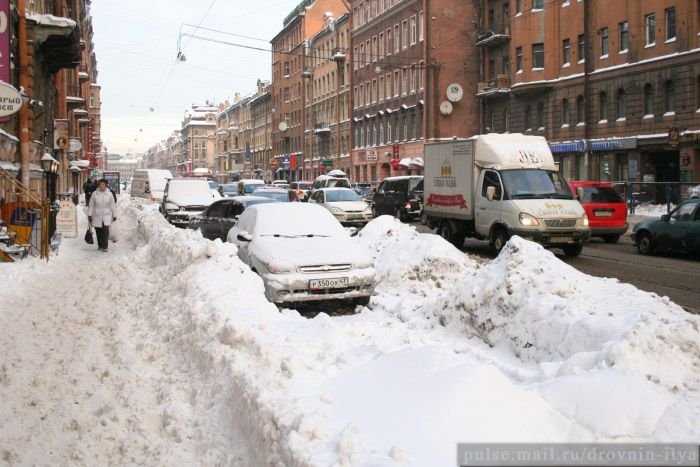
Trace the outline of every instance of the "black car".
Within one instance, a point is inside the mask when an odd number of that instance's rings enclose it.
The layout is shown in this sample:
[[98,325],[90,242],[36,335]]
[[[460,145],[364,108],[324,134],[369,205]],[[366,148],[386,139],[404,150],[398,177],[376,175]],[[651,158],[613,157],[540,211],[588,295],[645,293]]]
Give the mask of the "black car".
[[255,204],[277,202],[273,199],[251,196],[238,196],[234,197],[226,198],[214,202],[200,214],[191,218],[188,227],[195,230],[199,229],[204,237],[211,240],[218,238],[225,242],[229,230],[236,222],[238,217],[247,207]]
[[416,218],[420,216],[422,207],[423,183],[423,176],[398,176],[384,179],[380,184],[375,191],[372,199],[373,203],[373,212],[375,217],[383,214],[394,215],[401,221],[405,221],[411,218]]
[[693,199],[682,203],[674,210],[658,219],[647,219],[634,226],[632,236],[635,245],[641,254],[649,254],[671,252],[692,254],[700,256],[700,199]]

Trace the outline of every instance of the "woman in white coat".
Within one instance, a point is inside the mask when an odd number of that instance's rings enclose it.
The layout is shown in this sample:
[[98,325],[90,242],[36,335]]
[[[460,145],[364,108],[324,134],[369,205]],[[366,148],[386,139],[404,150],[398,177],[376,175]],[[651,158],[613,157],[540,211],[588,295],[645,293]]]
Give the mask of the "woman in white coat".
[[104,178],[98,181],[98,186],[90,198],[88,217],[90,224],[95,227],[99,252],[100,251],[106,252],[108,248],[109,232],[109,227],[113,221],[116,221],[116,203],[112,193],[107,187],[107,182]]

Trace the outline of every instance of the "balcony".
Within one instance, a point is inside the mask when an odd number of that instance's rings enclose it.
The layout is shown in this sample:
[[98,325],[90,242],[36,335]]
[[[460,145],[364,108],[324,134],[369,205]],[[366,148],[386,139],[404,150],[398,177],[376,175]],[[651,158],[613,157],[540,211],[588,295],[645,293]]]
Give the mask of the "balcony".
[[325,123],[315,123],[313,133],[318,136],[325,136],[330,135],[331,132],[330,125]]
[[509,25],[503,25],[496,23],[488,28],[479,32],[477,35],[476,46],[480,46],[489,47],[502,44],[508,42],[511,38]]
[[72,68],[79,64],[81,59],[80,33],[77,21],[67,18],[34,13],[27,15],[27,25],[34,31],[34,41],[40,53],[45,59],[50,72],[54,73],[63,68]]
[[66,85],[66,103],[70,106],[82,105],[85,104],[85,99],[81,95],[81,91],[80,86],[74,85]]
[[332,51],[330,59],[331,61],[340,62],[344,61],[346,57],[345,50],[344,48],[333,48]]
[[478,83],[477,92],[477,96],[486,98],[511,94],[510,80],[509,76],[505,74],[500,74],[488,82],[482,82]]
[[302,78],[310,78],[312,77],[312,73],[310,68],[308,67],[304,67],[301,73]]

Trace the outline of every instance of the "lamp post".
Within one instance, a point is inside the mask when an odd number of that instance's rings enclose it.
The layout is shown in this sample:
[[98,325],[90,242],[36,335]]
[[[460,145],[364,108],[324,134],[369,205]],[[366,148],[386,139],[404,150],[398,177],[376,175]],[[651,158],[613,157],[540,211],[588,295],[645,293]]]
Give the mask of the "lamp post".
[[47,152],[44,155],[41,160],[42,167],[47,177],[47,198],[50,204],[49,213],[49,225],[48,236],[50,240],[53,236],[56,228],[56,215],[58,210],[58,206],[56,202],[56,180],[59,166],[59,162],[55,159]]

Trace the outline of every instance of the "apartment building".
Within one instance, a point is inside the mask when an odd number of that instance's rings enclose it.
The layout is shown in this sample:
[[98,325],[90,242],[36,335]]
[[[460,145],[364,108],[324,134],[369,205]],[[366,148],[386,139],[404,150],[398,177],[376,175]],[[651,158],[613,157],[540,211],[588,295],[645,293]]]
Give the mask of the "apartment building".
[[[302,177],[301,161],[307,158],[305,143],[305,120],[306,86],[304,72],[308,67],[306,62],[308,41],[326,27],[325,22],[328,16],[339,19],[347,11],[342,0],[304,0],[285,18],[282,29],[272,40],[272,83],[271,87],[272,107],[272,156],[268,162],[268,168],[276,173],[276,178],[283,177],[293,181]],[[291,164],[297,164],[294,169]]]
[[347,173],[351,173],[350,146],[350,118],[349,114],[350,96],[350,64],[347,58],[350,38],[349,14],[345,13],[339,19],[326,14],[324,18],[325,28],[310,39],[305,57],[306,65],[302,73],[305,80],[305,145],[306,151],[302,160],[297,160],[296,156],[291,156],[290,169],[302,172],[298,178],[310,180],[332,169],[340,169]]
[[216,117],[218,109],[208,103],[204,105],[192,105],[192,111],[186,114],[180,131],[182,142],[182,151],[176,166],[176,172],[172,175],[187,176],[192,175],[195,169],[207,169],[213,174],[215,169],[216,135],[217,128]]
[[480,21],[480,30],[475,42],[481,52],[481,80],[476,90],[482,104],[481,131],[518,132],[546,136],[565,178],[634,182],[697,182],[700,178],[699,144],[700,116],[700,2],[696,0],[652,0],[641,2],[607,2],[591,0],[485,0]]
[[268,162],[272,156],[272,100],[269,81],[258,80],[256,93],[251,99],[249,103],[252,126],[252,140],[249,145],[252,162],[252,173],[245,175],[251,178],[264,179],[270,181],[274,179],[273,174],[268,167]]
[[244,152],[246,142],[244,132],[246,125],[246,114],[250,113],[247,109],[250,98],[246,97],[242,98],[240,93],[236,93],[232,104],[227,101],[219,105],[219,111],[216,116],[217,138],[217,146],[216,167],[217,181],[224,183],[239,179],[245,165]]
[[356,0],[351,2],[352,12],[352,155],[353,179],[360,181],[376,181],[391,175],[422,173],[424,145],[427,141],[440,138],[473,136],[479,129],[478,101],[469,89],[474,89],[479,79],[478,52],[471,33],[471,26],[479,17],[478,1],[439,0],[428,2],[417,0]]

